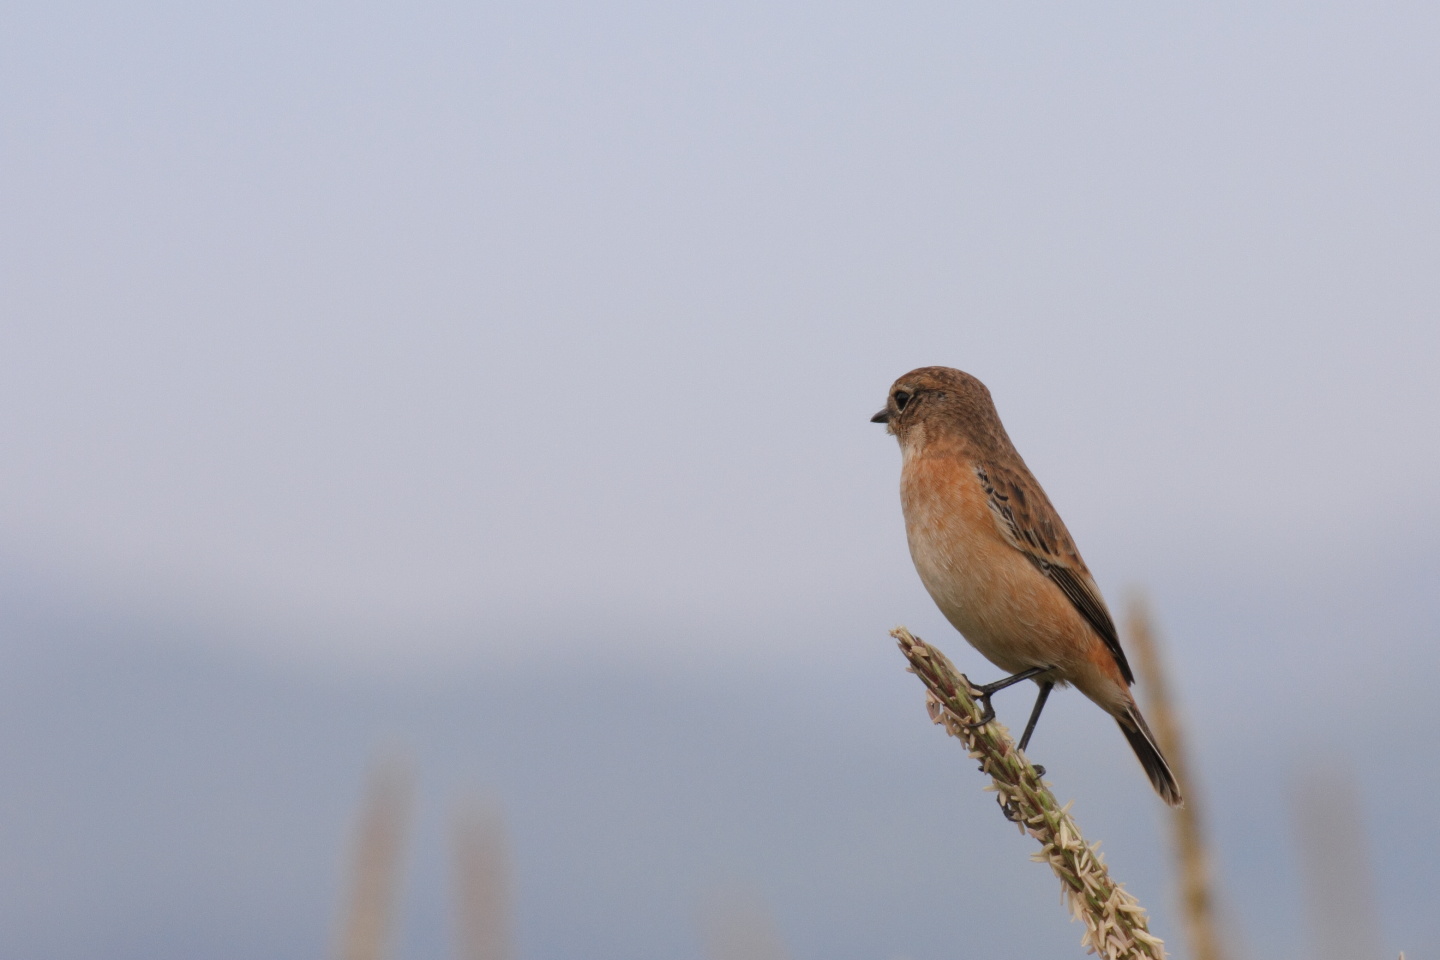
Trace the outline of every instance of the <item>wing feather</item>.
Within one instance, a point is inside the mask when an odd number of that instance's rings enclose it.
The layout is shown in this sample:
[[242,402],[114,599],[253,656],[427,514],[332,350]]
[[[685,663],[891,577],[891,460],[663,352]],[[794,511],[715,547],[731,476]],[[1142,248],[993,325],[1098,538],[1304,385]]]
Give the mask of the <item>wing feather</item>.
[[1019,470],[992,462],[976,464],[976,473],[986,493],[991,511],[1003,535],[1058,587],[1110,650],[1127,683],[1134,684],[1134,676],[1120,643],[1117,630],[1099,591],[1058,514],[1037,482],[1023,467]]

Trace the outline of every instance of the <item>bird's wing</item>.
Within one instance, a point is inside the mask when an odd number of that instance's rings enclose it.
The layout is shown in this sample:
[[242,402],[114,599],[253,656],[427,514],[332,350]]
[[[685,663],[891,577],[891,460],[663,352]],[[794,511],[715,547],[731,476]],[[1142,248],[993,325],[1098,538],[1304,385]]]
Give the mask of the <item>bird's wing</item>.
[[1093,628],[1113,655],[1127,683],[1133,684],[1134,677],[1119,640],[1118,633],[1099,591],[1058,514],[1039,485],[1023,467],[1019,469],[992,462],[976,463],[976,473],[987,495],[989,507],[1003,536],[1062,591],[1076,609]]

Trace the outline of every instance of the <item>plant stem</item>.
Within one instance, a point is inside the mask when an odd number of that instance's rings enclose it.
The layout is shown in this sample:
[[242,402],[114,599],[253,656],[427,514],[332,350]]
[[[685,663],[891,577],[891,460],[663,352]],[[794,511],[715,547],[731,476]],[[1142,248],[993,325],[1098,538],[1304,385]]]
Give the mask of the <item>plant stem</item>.
[[1062,808],[1030,762],[1020,753],[1004,727],[995,720],[979,726],[981,712],[973,686],[940,651],[917,638],[902,627],[890,632],[928,691],[927,709],[932,721],[966,744],[970,756],[994,782],[987,789],[996,792],[1006,816],[1042,845],[1032,859],[1048,863],[1061,882],[1062,896],[1074,918],[1083,922],[1086,929],[1081,945],[1108,960],[1166,960],[1163,942],[1149,933],[1145,911],[1120,883],[1112,879],[1097,848],[1085,842],[1066,805]]

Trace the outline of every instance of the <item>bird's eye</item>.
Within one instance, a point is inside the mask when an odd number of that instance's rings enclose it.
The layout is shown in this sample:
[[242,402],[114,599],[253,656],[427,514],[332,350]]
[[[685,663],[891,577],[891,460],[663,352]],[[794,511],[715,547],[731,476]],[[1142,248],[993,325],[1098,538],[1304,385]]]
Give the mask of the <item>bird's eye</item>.
[[896,391],[893,397],[897,410],[903,411],[910,400],[911,396],[908,392],[902,391]]

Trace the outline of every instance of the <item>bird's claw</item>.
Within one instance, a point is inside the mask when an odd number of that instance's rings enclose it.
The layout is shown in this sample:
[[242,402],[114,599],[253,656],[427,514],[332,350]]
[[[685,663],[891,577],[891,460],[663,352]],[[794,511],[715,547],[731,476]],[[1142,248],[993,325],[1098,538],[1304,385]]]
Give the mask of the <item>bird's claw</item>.
[[1007,802],[997,796],[997,802],[1001,808],[1002,814],[1009,822],[1019,822],[1020,816],[1018,805],[1013,802]]
[[982,707],[981,717],[978,721],[965,723],[964,726],[969,729],[976,729],[984,726],[995,720],[996,716],[989,693],[976,698]]

